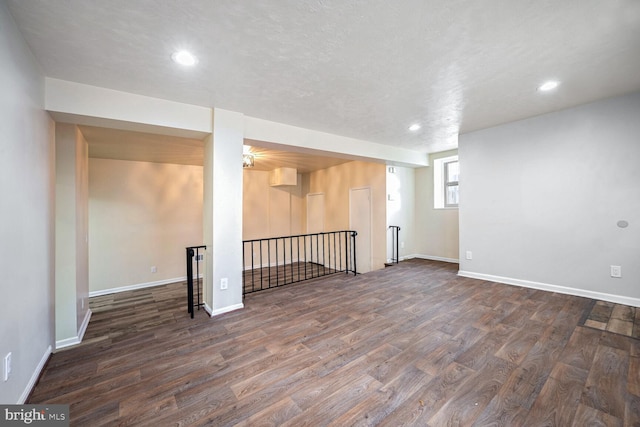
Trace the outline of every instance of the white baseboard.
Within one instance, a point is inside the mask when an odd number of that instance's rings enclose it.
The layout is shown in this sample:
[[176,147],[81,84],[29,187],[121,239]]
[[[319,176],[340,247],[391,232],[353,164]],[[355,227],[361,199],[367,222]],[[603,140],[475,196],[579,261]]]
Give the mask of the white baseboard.
[[203,306],[204,310],[208,313],[210,317],[213,317],[212,311],[213,313],[213,311],[209,305],[205,302],[204,301]]
[[[91,291],[89,293],[89,297],[93,297],[116,293],[145,288],[159,286],[173,283],[185,281],[187,280],[186,276],[180,277],[151,282],[142,283],[133,285],[129,285],[120,287],[101,290]],[[200,278],[204,277],[201,273]]]
[[92,313],[90,309],[85,313],[85,316],[78,332],[77,336],[57,341],[56,342],[56,351],[63,349],[67,347],[73,346],[81,343],[89,323]]
[[437,256],[418,254],[413,254],[402,257],[401,256],[401,260],[411,259],[415,258],[422,259],[452,263],[459,263],[458,259]]
[[18,401],[17,404],[24,404],[29,396],[32,390],[39,378],[42,371],[45,366],[48,359],[52,352],[52,347],[48,346],[43,356],[37,366]]
[[78,332],[79,341],[81,342],[83,338],[89,323],[92,313],[93,312],[89,309],[85,312],[85,316]]
[[210,315],[212,317],[223,314],[229,312],[244,308],[244,304],[242,303],[238,303],[240,304],[237,304],[221,308],[221,309],[212,310],[210,307],[205,304],[205,309]]
[[459,270],[458,275],[460,276],[501,283],[535,289],[571,295],[612,302],[629,306],[640,307],[640,299],[629,297],[587,290],[525,280],[511,278]]
[[56,341],[55,351],[59,350],[72,346],[79,344],[81,341],[78,336],[74,336],[76,337],[72,337]]

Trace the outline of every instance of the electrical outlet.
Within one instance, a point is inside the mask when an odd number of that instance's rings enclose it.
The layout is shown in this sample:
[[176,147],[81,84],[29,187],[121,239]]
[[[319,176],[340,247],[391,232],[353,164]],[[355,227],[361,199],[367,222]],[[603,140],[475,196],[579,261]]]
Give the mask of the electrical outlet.
[[157,271],[157,267],[155,266],[151,266],[150,270],[152,274],[153,273],[156,273]]
[[5,356],[3,365],[3,379],[4,381],[8,381],[12,368],[12,353],[10,352]]
[[473,256],[472,251],[466,251],[466,259],[468,260],[472,260],[473,258]]
[[621,266],[610,265],[610,276],[613,278],[620,278],[622,277]]
[[228,278],[222,278],[220,284],[220,288],[221,290],[225,290],[228,289]]
[[204,254],[198,254],[196,257],[196,261],[199,262],[203,261]]
[[400,244],[400,248],[404,248],[405,246],[405,242],[401,242]]

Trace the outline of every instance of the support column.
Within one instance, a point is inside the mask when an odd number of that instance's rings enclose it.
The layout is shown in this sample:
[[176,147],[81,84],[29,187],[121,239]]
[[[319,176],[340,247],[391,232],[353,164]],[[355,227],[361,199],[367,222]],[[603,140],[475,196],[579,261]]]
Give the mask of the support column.
[[[244,116],[240,113],[217,109],[213,109],[213,133],[205,139],[203,225],[203,242],[207,247],[203,291],[204,300],[208,311],[213,316],[244,307],[242,301],[242,196],[243,190],[242,149],[244,137]],[[228,284],[228,289],[221,289],[221,283],[225,278]]]
[[57,123],[55,132],[56,168],[56,193],[55,268],[55,295],[56,349],[78,344],[82,339],[91,315],[88,305],[88,150],[87,143],[76,125]]

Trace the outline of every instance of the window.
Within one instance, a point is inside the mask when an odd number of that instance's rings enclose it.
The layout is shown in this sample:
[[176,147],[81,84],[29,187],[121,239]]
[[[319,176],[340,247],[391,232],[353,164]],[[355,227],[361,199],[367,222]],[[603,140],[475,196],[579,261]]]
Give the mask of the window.
[[433,160],[434,205],[434,209],[454,209],[458,208],[459,198],[459,165],[458,156],[456,155]]
[[444,207],[458,207],[459,195],[459,160],[444,162]]

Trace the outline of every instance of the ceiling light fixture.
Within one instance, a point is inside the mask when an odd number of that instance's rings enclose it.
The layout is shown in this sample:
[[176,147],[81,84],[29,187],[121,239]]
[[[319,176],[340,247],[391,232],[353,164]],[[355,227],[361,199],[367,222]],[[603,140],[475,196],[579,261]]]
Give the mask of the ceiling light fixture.
[[421,125],[417,123],[413,124],[409,127],[410,132],[411,131],[416,131],[420,129],[421,127]]
[[255,156],[252,152],[251,154],[251,149],[252,147],[247,145],[243,145],[243,168],[247,168],[254,167],[255,165]]
[[255,166],[255,157],[253,154],[247,153],[249,154],[243,154],[243,160],[242,165],[243,163],[243,168],[250,168]]
[[538,87],[538,90],[541,91],[545,92],[550,91],[558,87],[559,83],[558,81],[547,81]]
[[184,66],[191,66],[195,65],[198,61],[194,55],[189,52],[184,50],[174,52],[171,56],[172,60],[177,63]]

